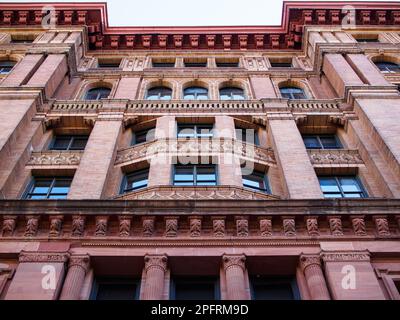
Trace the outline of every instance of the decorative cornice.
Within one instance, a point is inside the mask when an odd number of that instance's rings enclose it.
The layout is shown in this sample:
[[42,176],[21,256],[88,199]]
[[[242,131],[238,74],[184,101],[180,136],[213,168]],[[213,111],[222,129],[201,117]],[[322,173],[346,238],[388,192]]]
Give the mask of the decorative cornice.
[[19,256],[19,262],[22,263],[65,263],[69,260],[70,254],[66,252],[61,253],[47,252],[30,252],[22,251]]
[[370,253],[367,251],[353,251],[349,252],[324,252],[320,255],[325,263],[330,262],[351,262],[349,261],[357,262],[370,261]]

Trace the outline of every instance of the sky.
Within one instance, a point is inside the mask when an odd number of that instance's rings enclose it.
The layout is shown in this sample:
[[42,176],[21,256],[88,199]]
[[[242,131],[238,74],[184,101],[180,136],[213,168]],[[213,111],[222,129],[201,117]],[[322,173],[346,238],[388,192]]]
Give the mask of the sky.
[[[282,6],[283,0],[106,0],[87,0],[74,2],[107,2],[109,19],[110,26],[209,26],[232,25],[281,25]],[[25,0],[0,0],[0,3],[9,2],[30,2]],[[33,0],[36,2],[54,2],[54,0]],[[56,2],[72,2],[67,0],[59,0]],[[388,0],[373,0],[383,2]],[[309,2],[318,0],[308,0]]]

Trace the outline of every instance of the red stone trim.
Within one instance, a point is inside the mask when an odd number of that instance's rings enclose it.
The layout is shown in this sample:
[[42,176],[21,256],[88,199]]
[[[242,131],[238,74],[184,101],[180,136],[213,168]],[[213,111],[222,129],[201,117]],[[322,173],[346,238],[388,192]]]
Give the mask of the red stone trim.
[[22,263],[66,263],[70,257],[69,253],[65,252],[61,253],[47,252],[30,252],[22,251],[19,256],[19,262]]
[[145,269],[147,273],[150,268],[156,268],[160,269],[164,272],[166,272],[167,268],[168,257],[165,255],[146,255],[145,258]]
[[322,258],[325,263],[330,262],[341,262],[346,261],[344,262],[354,261],[352,262],[370,261],[370,253],[367,251],[352,251],[350,252],[323,252],[321,256],[322,256]]
[[223,263],[223,267],[226,272],[229,268],[235,267],[239,267],[244,271],[246,267],[245,268],[246,256],[244,255],[224,255],[222,259]]

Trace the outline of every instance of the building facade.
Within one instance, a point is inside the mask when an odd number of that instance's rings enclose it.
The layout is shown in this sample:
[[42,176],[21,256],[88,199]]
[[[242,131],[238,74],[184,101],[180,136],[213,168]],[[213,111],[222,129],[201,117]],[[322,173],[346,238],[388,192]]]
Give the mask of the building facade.
[[52,10],[39,4],[0,4],[0,299],[86,300],[91,299],[220,299],[224,300],[277,299],[327,300],[332,299],[400,299],[400,3],[359,2],[342,9],[343,3],[285,3],[281,27],[228,27],[122,28],[109,26],[105,4],[54,4]]

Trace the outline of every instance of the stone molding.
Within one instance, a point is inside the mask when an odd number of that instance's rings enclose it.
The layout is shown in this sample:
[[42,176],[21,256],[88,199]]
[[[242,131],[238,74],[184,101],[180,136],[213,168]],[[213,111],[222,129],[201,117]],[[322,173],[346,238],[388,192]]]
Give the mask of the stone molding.
[[364,162],[361,157],[358,150],[346,150],[340,149],[338,150],[307,150],[310,157],[311,162],[314,166],[327,165],[364,165]]
[[325,263],[330,262],[351,262],[349,261],[358,262],[364,262],[362,261],[369,262],[370,260],[370,253],[367,251],[352,251],[348,252],[342,251],[344,252],[322,252],[321,256],[323,260]]
[[30,252],[22,251],[19,256],[19,262],[22,263],[66,263],[70,257],[70,254],[67,252],[60,253],[48,252]]
[[79,151],[43,151],[41,152],[34,152],[32,153],[29,161],[27,162],[27,166],[31,167],[40,166],[70,166],[77,167],[80,163],[83,153]]

